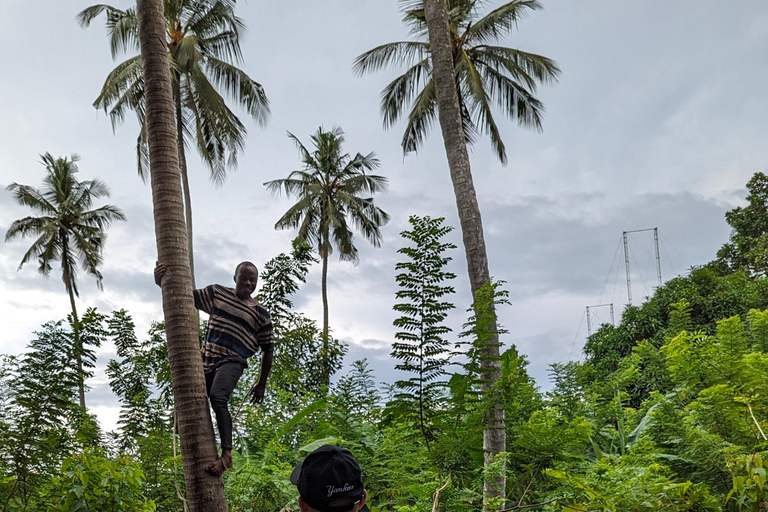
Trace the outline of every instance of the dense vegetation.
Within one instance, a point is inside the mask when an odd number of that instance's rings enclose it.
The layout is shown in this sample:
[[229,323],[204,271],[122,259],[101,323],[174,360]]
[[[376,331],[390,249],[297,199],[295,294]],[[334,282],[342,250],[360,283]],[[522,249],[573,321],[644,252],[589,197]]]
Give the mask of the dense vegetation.
[[[391,354],[406,377],[381,389],[367,360],[357,361],[328,388],[324,383],[322,368],[339,372],[346,347],[338,339],[319,345],[322,328],[293,309],[291,299],[316,261],[307,246],[297,242],[290,253],[277,256],[265,266],[259,299],[274,312],[278,353],[269,392],[263,406],[241,406],[245,390],[256,377],[257,365],[251,365],[231,403],[236,419],[236,465],[224,478],[228,504],[232,511],[297,510],[296,492],[287,479],[293,465],[318,443],[331,441],[349,447],[362,462],[372,511],[476,511],[482,508],[483,466],[482,434],[489,401],[501,399],[505,409],[507,510],[582,511],[767,511],[764,461],[768,444],[768,281],[754,255],[766,233],[745,231],[734,219],[765,210],[767,177],[759,172],[749,183],[749,206],[731,211],[727,217],[734,230],[720,257],[664,284],[640,306],[627,307],[618,326],[604,325],[586,341],[584,361],[551,365],[552,390],[543,394],[526,372],[527,361],[511,345],[501,352],[502,377],[489,392],[481,393],[483,346],[489,339],[487,307],[471,308],[463,334],[451,333],[442,322],[456,313],[451,303],[453,275],[443,269],[455,248],[442,239],[450,229],[439,219],[413,217],[403,237],[402,261],[397,267],[397,336]],[[183,510],[183,482],[174,427],[173,404],[162,323],[155,324],[145,336],[138,336],[128,311],[117,311],[104,315],[90,308],[79,320],[79,339],[85,348],[112,339],[119,357],[108,364],[110,383],[122,406],[118,431],[106,433],[79,406],[72,320],[43,324],[22,357],[5,357],[0,365],[3,398],[0,421],[1,510]],[[503,283],[491,283],[478,293],[478,300],[504,308]],[[740,247],[747,247],[750,257],[735,257]]]

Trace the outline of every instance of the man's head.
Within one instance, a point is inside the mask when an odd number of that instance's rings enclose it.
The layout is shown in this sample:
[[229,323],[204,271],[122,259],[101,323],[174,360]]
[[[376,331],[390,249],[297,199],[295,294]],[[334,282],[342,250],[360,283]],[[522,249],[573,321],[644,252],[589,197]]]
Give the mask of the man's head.
[[258,271],[255,265],[247,260],[237,265],[234,277],[235,285],[235,292],[238,297],[242,299],[250,298],[254,291],[255,291],[258,279]]
[[361,476],[361,471],[357,462],[350,452],[338,446],[330,445],[323,445],[308,455],[294,470],[289,480],[297,486],[300,496],[300,507],[302,512],[357,512],[364,506],[366,497]]

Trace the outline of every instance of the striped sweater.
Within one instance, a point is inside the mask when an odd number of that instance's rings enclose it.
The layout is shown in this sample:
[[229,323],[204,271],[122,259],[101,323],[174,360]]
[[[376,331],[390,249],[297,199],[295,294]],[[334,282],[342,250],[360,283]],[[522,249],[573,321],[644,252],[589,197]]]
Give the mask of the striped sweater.
[[234,289],[218,285],[210,285],[205,288],[193,291],[196,308],[210,315],[205,342],[202,351],[205,372],[209,372],[226,362],[240,362],[247,367],[247,359],[260,348],[264,353],[274,351],[272,340],[272,325],[269,314],[265,308],[259,304],[247,304],[236,296]]

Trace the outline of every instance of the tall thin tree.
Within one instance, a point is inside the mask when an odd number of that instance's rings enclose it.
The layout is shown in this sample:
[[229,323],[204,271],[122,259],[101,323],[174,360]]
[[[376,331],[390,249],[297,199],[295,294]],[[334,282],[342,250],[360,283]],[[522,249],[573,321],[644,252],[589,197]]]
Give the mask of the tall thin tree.
[[416,411],[422,435],[429,452],[433,436],[432,421],[438,409],[440,389],[446,383],[439,381],[451,359],[446,356],[449,342],[443,337],[452,330],[443,323],[454,305],[445,299],[454,292],[454,288],[447,283],[456,277],[452,272],[448,272],[445,267],[452,259],[444,253],[457,247],[443,239],[453,228],[443,224],[445,218],[437,218],[410,216],[411,229],[401,232],[401,236],[412,244],[397,251],[409,260],[396,263],[396,270],[400,272],[395,278],[399,288],[395,295],[398,300],[393,309],[402,315],[395,320],[393,325],[400,330],[394,335],[397,341],[392,344],[392,357],[400,361],[394,368],[409,373],[409,379],[395,382],[396,393],[394,402],[404,405],[409,412]]
[[99,268],[102,263],[102,252],[106,238],[106,230],[113,221],[126,220],[123,213],[117,206],[107,205],[91,210],[94,199],[110,196],[107,186],[100,180],[89,180],[81,182],[76,177],[78,156],[55,158],[49,152],[41,156],[46,171],[42,189],[13,183],[7,187],[17,202],[32,209],[37,215],[30,216],[14,221],[5,234],[5,242],[18,238],[35,237],[35,241],[22,258],[19,268],[35,258],[39,263],[38,271],[47,278],[50,274],[53,262],[60,261],[62,277],[69,298],[73,321],[80,407],[84,412],[86,408],[83,362],[83,346],[78,336],[79,325],[75,297],[80,297],[77,282],[77,264],[79,260],[82,270],[95,277],[98,288],[102,289],[102,275]]
[[137,12],[144,80],[150,167],[158,259],[168,266],[162,288],[163,304],[173,391],[177,413],[188,504],[191,512],[225,512],[227,508],[221,479],[205,473],[205,467],[218,457],[205,387],[198,342],[198,330],[192,295],[192,282],[181,188],[173,93],[165,40],[165,26],[162,0],[138,0]]
[[[424,15],[428,30],[436,104],[456,199],[466,255],[471,290],[474,298],[483,285],[490,282],[487,252],[478,202],[473,182],[467,148],[460,100],[456,84],[452,38],[446,0],[424,0]],[[491,405],[488,423],[485,427],[483,436],[484,462],[489,468],[499,455],[506,451],[506,436],[504,426],[504,410],[501,402]],[[482,392],[488,392],[501,375],[501,368],[497,335],[493,335],[487,346],[487,356],[483,361],[485,376],[481,388]],[[489,505],[494,499],[503,501],[506,493],[506,478],[500,477],[484,480],[484,508],[489,509]],[[495,333],[497,329],[494,321],[489,330]],[[505,474],[503,460],[501,475]]]
[[[321,127],[311,138],[315,150],[310,151],[292,134],[288,134],[299,150],[304,169],[291,172],[287,178],[265,182],[267,189],[274,194],[284,191],[287,197],[295,197],[299,200],[274,224],[276,229],[298,229],[298,239],[308,244],[317,250],[322,262],[323,325],[322,338],[324,352],[328,349],[329,321],[327,285],[328,257],[336,246],[341,260],[358,262],[358,251],[354,244],[353,235],[349,222],[375,247],[380,247],[381,237],[379,228],[388,222],[390,216],[375,204],[372,196],[376,193],[386,191],[388,181],[385,177],[367,173],[379,167],[379,162],[373,153],[365,155],[358,153],[353,157],[343,152],[344,132],[337,126],[326,132]],[[331,369],[326,365],[322,379],[328,384]]]

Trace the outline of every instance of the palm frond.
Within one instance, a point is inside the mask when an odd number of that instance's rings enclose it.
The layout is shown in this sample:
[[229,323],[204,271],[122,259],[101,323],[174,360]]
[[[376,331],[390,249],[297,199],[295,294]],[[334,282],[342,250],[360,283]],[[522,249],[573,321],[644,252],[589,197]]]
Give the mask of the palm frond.
[[236,31],[227,30],[214,35],[210,37],[197,37],[197,44],[201,54],[207,57],[212,57],[227,61],[239,63],[242,62],[242,54],[238,35]]
[[437,105],[436,92],[434,80],[430,80],[425,86],[416,98],[408,118],[408,122],[401,143],[404,153],[417,152],[423,144],[423,141],[437,117]]
[[466,86],[468,97],[471,101],[472,105],[475,106],[476,118],[475,125],[481,130],[489,134],[493,148],[502,165],[506,165],[507,159],[505,148],[496,124],[493,115],[488,99],[483,78],[476,68],[474,64],[469,58],[466,52],[461,52],[460,57],[462,61],[462,66],[461,66],[463,82]]
[[56,219],[52,217],[35,217],[29,216],[24,218],[13,221],[5,234],[5,242],[8,242],[16,238],[23,238],[28,236],[37,235],[44,233],[47,227],[56,222]]
[[245,33],[246,30],[244,22],[234,14],[235,1],[212,1],[206,0],[196,2],[192,5],[186,6],[185,13],[189,13],[188,19],[184,23],[183,32],[193,32],[202,38],[207,38],[221,32],[232,31],[239,38],[240,33]]
[[541,3],[537,0],[514,0],[495,9],[480,19],[475,21],[469,26],[466,40],[469,42],[480,43],[485,43],[491,41],[497,41],[505,36],[517,27],[518,22],[531,11],[542,9]]
[[187,83],[188,93],[185,98],[184,103],[194,117],[196,129],[196,137],[198,152],[211,171],[211,179],[217,186],[221,185],[226,177],[226,166],[232,167],[236,165],[238,152],[243,148],[246,130],[236,115],[232,112],[201,70],[195,69]]
[[226,90],[230,97],[247,111],[258,124],[264,126],[268,121],[270,114],[269,101],[261,85],[253,80],[243,71],[229,63],[212,57],[207,57],[204,64],[205,68],[210,74],[212,83]]
[[143,98],[143,74],[141,56],[136,56],[125,61],[113,69],[108,75],[97,98],[92,105],[107,112],[112,105],[111,117],[113,130],[124,118],[124,114],[127,109],[134,109]]
[[378,71],[388,66],[401,65],[410,65],[415,61],[423,60],[429,51],[429,46],[427,42],[411,41],[404,41],[385,44],[372,49],[356,57],[353,66],[353,73],[359,76]]
[[[77,286],[77,262],[73,253],[68,247],[69,237],[65,234],[61,249],[60,261],[62,269],[62,279],[68,291],[70,287],[74,295],[79,297],[79,290]],[[40,272],[42,273],[43,264],[45,263],[50,272],[50,262],[57,258],[51,258],[47,251],[44,251],[44,255],[40,255]],[[63,271],[65,266],[67,267],[67,272]],[[69,281],[66,279],[69,274]]]
[[424,89],[432,80],[431,72],[432,72],[430,59],[426,58],[409,69],[402,75],[394,80],[382,91],[380,109],[383,119],[384,128],[388,128],[395,124],[403,112],[406,106],[421,88],[421,90],[418,94],[422,94]]
[[13,197],[15,201],[24,206],[29,207],[38,212],[46,214],[55,214],[57,211],[56,207],[49,201],[41,191],[33,187],[19,184],[14,182],[7,186],[6,190],[13,192]]
[[356,196],[360,194],[367,194],[374,195],[374,194],[387,191],[388,185],[388,180],[385,176],[362,174],[353,176],[344,180],[343,192],[351,196]]
[[290,132],[287,132],[287,136],[291,139],[296,147],[299,151],[302,161],[308,169],[319,169],[320,165],[319,163],[315,161],[313,156],[295,135]]
[[137,169],[139,176],[145,184],[149,175],[150,163],[149,156],[148,137],[146,123],[142,121],[139,135],[137,138],[136,150],[137,162]]
[[561,72],[555,61],[545,57],[515,49],[495,46],[481,45],[469,51],[472,61],[481,60],[484,64],[495,68],[499,71],[505,71],[513,80],[525,82],[526,87],[534,92],[538,84],[552,85],[557,81]]
[[291,206],[286,212],[275,224],[275,229],[292,229],[298,227],[304,217],[313,209],[315,199],[310,196],[305,196],[300,198],[298,202]]
[[113,205],[105,205],[101,207],[82,213],[80,217],[80,222],[88,226],[94,226],[98,231],[103,231],[110,226],[112,222],[119,221],[125,221],[126,217],[120,208]]
[[89,7],[80,12],[76,18],[81,27],[88,27],[93,20],[104,12],[106,16],[106,25],[110,41],[110,48],[113,59],[121,53],[131,50],[139,51],[138,30],[138,19],[136,15],[135,9],[128,9],[124,11],[105,4],[98,4]]
[[[50,243],[56,237],[57,229],[54,225],[49,225],[40,235],[25,253],[17,269],[19,270],[27,263],[33,259],[39,258],[41,253],[45,252],[46,245]],[[47,277],[49,274],[51,268],[49,262],[47,267],[40,267],[40,273]],[[57,252],[50,251],[52,254],[54,259],[58,257]]]
[[176,43],[172,51],[172,60],[175,67],[179,74],[183,74],[192,70],[202,58],[198,51],[197,44],[197,36],[194,34],[187,34]]
[[428,34],[427,29],[424,11],[423,0],[399,0],[400,7],[399,8],[403,15],[402,21],[406,25],[410,27],[410,34],[417,36],[427,38]]
[[530,93],[518,84],[492,67],[480,65],[480,69],[487,87],[489,96],[494,99],[499,109],[507,115],[510,119],[515,120],[522,126],[535,129],[541,132],[544,109],[543,104]]

